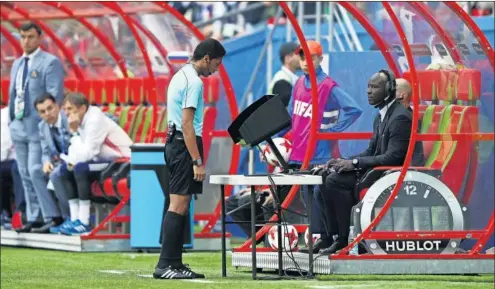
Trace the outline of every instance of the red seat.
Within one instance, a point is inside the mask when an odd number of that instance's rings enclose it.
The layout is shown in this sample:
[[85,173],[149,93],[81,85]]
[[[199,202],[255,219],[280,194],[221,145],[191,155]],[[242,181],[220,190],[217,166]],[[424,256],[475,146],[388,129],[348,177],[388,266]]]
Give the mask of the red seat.
[[67,77],[64,81],[64,85],[68,90],[72,92],[77,91],[78,80],[76,79],[67,79]]
[[167,96],[166,95],[169,82],[169,77],[164,76],[160,76],[156,78],[156,90],[157,100],[157,104],[161,105],[165,105],[167,100]]
[[220,96],[220,78],[217,76],[211,76],[207,78],[202,78],[204,86],[203,95],[205,103],[209,104],[217,102]]
[[92,80],[92,91],[94,104],[98,105],[102,105],[103,103],[103,98],[104,84],[104,80]]
[[125,197],[130,197],[130,191],[128,181],[128,179],[126,178],[118,181],[117,186],[119,192],[123,199]]
[[106,79],[108,80],[104,80],[104,89],[102,93],[102,101],[105,103],[115,103],[117,102],[116,91],[116,87],[117,83],[115,79]]
[[125,79],[116,79],[115,82],[117,102],[121,104],[123,104],[127,103],[128,99],[128,81]]
[[130,101],[135,105],[142,103],[144,101],[143,90],[143,79],[141,78],[129,78],[128,80],[127,78],[129,95],[128,101]]
[[214,130],[217,113],[217,111],[216,107],[210,106],[212,107],[207,107],[204,109],[203,132],[202,138],[203,140],[204,162],[206,163],[207,162],[212,140],[211,133]]
[[80,81],[78,82],[77,91],[85,95],[88,99],[90,103],[94,103],[93,95],[91,94],[93,82],[90,80],[83,80],[85,81]]
[[473,101],[478,100],[481,94],[481,72],[478,70],[465,68],[459,71],[459,76],[457,84],[457,100],[466,101]]
[[9,90],[10,80],[8,79],[2,79],[1,82],[1,95],[2,95],[1,99],[2,105],[7,105],[9,100]]

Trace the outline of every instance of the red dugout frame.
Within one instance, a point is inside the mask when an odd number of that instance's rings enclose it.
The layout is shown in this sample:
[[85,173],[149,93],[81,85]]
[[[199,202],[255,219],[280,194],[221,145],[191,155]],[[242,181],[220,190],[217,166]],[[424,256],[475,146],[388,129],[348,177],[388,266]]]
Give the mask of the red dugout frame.
[[[11,22],[16,28],[21,17],[35,21],[57,45],[72,66],[78,79],[84,79],[84,75],[80,68],[74,61],[72,52],[66,49],[61,41],[42,21],[59,17],[74,18],[89,29],[102,43],[115,60],[124,76],[128,77],[125,62],[115,49],[96,28],[86,21],[85,17],[103,16],[109,9],[117,14],[126,22],[134,36],[143,54],[149,79],[145,81],[152,86],[150,97],[153,107],[153,115],[150,133],[146,141],[165,135],[155,131],[157,118],[156,85],[147,51],[136,28],[149,38],[164,58],[167,51],[152,34],[129,15],[142,11],[135,7],[122,8],[118,3],[97,2],[106,9],[97,9],[91,12],[75,11],[59,3],[42,2],[46,5],[57,8],[64,16],[44,13],[31,13],[11,2],[0,4],[4,7],[11,9],[19,14],[11,17],[3,11],[0,15],[3,20]],[[375,258],[398,258],[392,255],[381,256],[369,255],[355,257],[346,255],[350,248],[362,239],[397,239],[406,237],[422,238],[422,232],[408,232],[404,234],[390,233],[374,233],[370,232],[380,221],[390,207],[401,185],[411,161],[413,148],[415,140],[441,140],[445,139],[456,140],[494,140],[494,133],[463,133],[441,134],[432,133],[420,134],[416,132],[418,113],[418,82],[411,51],[403,30],[389,3],[381,2],[390,17],[397,32],[400,36],[410,68],[412,85],[414,92],[413,103],[414,107],[412,132],[405,163],[401,169],[399,180],[383,209],[356,240],[337,255],[333,255],[332,259]],[[494,229],[494,212],[484,230],[455,232],[429,232],[428,237],[447,236],[451,238],[463,237],[469,234],[479,239],[470,255],[401,255],[402,258],[484,258],[479,252],[487,242]],[[390,69],[399,77],[400,72],[387,43],[358,8],[347,2],[337,2],[354,17],[369,33],[382,53]],[[317,140],[362,139],[369,139],[372,133],[317,133],[316,112],[314,109],[307,153],[303,163],[303,168],[307,167]],[[456,2],[444,2],[462,21],[477,38],[492,68],[495,68],[495,53],[486,38],[471,18]],[[456,63],[462,64],[462,58],[451,36],[437,23],[426,5],[419,3],[411,3],[441,38]],[[164,2],[156,2],[143,8],[151,13],[167,12],[171,14],[192,32],[200,40],[204,39],[202,33],[177,11]],[[219,72],[225,90],[232,120],[239,114],[232,87],[225,69],[221,66]],[[285,2],[278,2],[293,26],[305,54],[310,54],[301,27]],[[202,215],[199,218],[209,222],[198,236],[212,236],[211,231],[220,217],[220,204],[218,204],[213,213]],[[239,163],[240,147],[234,145],[232,153],[232,160],[229,170],[229,174],[235,174]],[[312,102],[317,106],[316,76],[313,65],[309,62],[310,80],[312,88]],[[0,31],[19,53],[21,47],[2,24]],[[294,198],[298,188],[293,187],[281,207],[287,208]],[[215,131],[210,132],[211,137],[229,137],[227,131]],[[256,236],[256,240],[269,231],[269,226],[264,226]],[[238,250],[248,250],[252,240],[248,240]],[[226,196],[230,195],[232,188],[227,186]],[[270,221],[275,221],[277,216],[273,216]]]
[[[495,210],[491,215],[484,230],[435,232],[371,232],[379,223],[390,208],[398,193],[411,162],[415,143],[418,140],[471,140],[475,141],[484,140],[494,141],[494,133],[453,133],[445,134],[435,133],[421,134],[417,133],[417,127],[419,116],[418,82],[416,70],[411,50],[404,31],[397,17],[388,2],[382,1],[384,7],[401,39],[410,68],[410,79],[413,90],[413,122],[408,150],[404,164],[401,168],[398,180],[384,206],[371,223],[353,242],[336,254],[330,257],[335,260],[358,259],[422,259],[426,258],[449,259],[485,259],[493,256],[479,253],[494,232],[495,222]],[[420,239],[435,238],[464,238],[469,237],[478,240],[469,254],[413,254],[365,255],[353,256],[347,255],[350,249],[364,239],[387,240],[410,238]],[[317,133],[317,127],[316,109],[313,111],[308,149],[301,168],[306,169],[314,152],[316,140],[363,139],[369,139],[372,133]],[[344,2],[337,2],[362,24],[375,41],[393,72],[400,76],[394,60],[389,59],[390,55],[387,45],[363,15],[351,4]],[[413,7],[419,12],[440,36],[442,40],[447,44],[447,48],[456,63],[463,64],[462,59],[451,37],[435,20],[429,11],[427,6],[421,3],[412,3]],[[494,69],[494,54],[493,49],[483,34],[474,22],[462,9],[457,3],[445,2],[445,4],[461,18],[463,22],[476,36],[492,66]],[[310,55],[304,36],[295,16],[284,2],[279,3],[292,25],[305,54]],[[312,63],[308,62],[309,73],[312,90],[312,105],[318,105],[315,70]],[[298,187],[294,186],[291,190],[283,203],[282,208],[286,209],[297,194]],[[249,252],[252,242],[249,238],[243,245],[234,251],[240,252]],[[256,241],[269,231],[270,225],[266,225],[255,235]],[[269,221],[273,222],[278,219],[275,214]],[[260,249],[260,252],[268,250]]]

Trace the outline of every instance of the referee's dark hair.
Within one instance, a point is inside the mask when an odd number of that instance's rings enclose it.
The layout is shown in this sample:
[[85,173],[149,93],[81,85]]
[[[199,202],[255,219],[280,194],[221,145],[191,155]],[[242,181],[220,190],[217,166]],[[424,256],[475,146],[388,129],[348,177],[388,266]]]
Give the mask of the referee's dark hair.
[[42,31],[40,27],[36,24],[32,22],[29,22],[22,24],[20,28],[20,31],[24,31],[26,32],[32,29],[35,29],[36,33],[37,31],[38,36],[42,35]]
[[227,54],[225,49],[219,41],[212,38],[207,38],[198,44],[194,51],[193,55],[192,60],[197,61],[203,59],[207,54],[211,59],[215,59],[223,57]]

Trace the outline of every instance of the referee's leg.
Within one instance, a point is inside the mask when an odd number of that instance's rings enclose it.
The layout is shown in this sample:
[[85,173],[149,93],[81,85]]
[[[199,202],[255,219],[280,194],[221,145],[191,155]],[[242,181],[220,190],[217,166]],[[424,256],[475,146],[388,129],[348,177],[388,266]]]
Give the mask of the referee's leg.
[[[182,263],[182,253],[187,217],[190,207],[191,195],[202,192],[202,182],[195,182],[192,161],[183,140],[178,140],[174,137],[165,147],[166,162],[170,172],[169,185],[170,195],[169,193],[170,204],[163,221],[163,236],[159,261],[153,274],[155,278],[166,279],[177,279],[206,278],[203,274],[196,273]],[[198,146],[203,144],[198,139]]]

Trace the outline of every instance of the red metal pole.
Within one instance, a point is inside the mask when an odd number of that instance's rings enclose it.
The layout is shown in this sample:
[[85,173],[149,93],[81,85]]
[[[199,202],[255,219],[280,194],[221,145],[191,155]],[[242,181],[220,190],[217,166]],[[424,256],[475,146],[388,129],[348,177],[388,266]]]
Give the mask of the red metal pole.
[[0,32],[7,40],[13,47],[19,58],[23,53],[22,47],[20,45],[18,40],[2,25],[0,25]]
[[[229,106],[231,118],[233,121],[238,115],[238,109],[233,88],[227,73],[223,65],[220,65],[219,72],[227,97],[227,101]],[[204,40],[205,38],[198,28],[189,21],[180,13],[165,2],[152,2],[171,14],[185,26],[200,40]],[[231,159],[232,159],[229,170],[229,174],[235,174],[238,168],[240,157],[240,146],[234,144]],[[202,231],[203,234],[211,231],[215,225],[220,216],[221,205],[219,201],[214,211],[214,214]],[[232,190],[232,186],[226,186],[225,194],[228,198]]]
[[470,255],[478,254],[480,250],[484,248],[485,244],[487,243],[491,236],[494,232],[495,222],[495,212],[492,212],[492,214],[486,227],[485,228],[485,232],[483,237],[479,239],[477,243],[473,246],[472,250],[470,253]]
[[357,245],[362,240],[368,237],[369,234],[383,218],[390,208],[398,193],[403,181],[411,161],[417,136],[418,104],[418,87],[416,71],[413,57],[406,37],[399,20],[388,2],[381,2],[389,15],[399,35],[405,51],[406,56],[411,72],[411,84],[413,88],[413,116],[410,140],[408,147],[408,149],[403,166],[396,184],[389,197],[385,203],[382,209],[367,228],[352,242],[338,253],[338,255],[346,255],[350,249]]
[[477,39],[490,62],[491,66],[495,69],[495,53],[492,47],[484,34],[469,15],[455,2],[450,2],[444,1],[443,3],[451,9],[464,23],[471,31]]
[[[32,19],[29,13],[24,9],[19,7],[14,3],[8,8],[10,8],[27,19],[32,21],[40,27],[54,42],[61,51],[64,56],[72,67],[76,75],[80,80],[84,80],[84,74],[79,66],[75,61],[72,52],[67,49],[64,44],[49,27],[42,22],[36,19]],[[1,14],[6,20],[10,19],[8,13],[7,15]],[[4,4],[1,5],[4,6]]]
[[368,18],[359,9],[349,2],[340,1],[337,3],[346,10],[361,24],[370,35],[373,39],[375,43],[378,47],[385,59],[389,67],[392,71],[397,77],[401,75],[400,71],[397,66],[396,62],[392,56],[390,52],[391,48],[385,40],[381,37],[380,32],[375,29],[373,25],[369,22]]
[[132,17],[128,17],[133,23],[153,44],[157,50],[158,50],[168,67],[171,75],[175,72],[173,67],[166,59],[168,53],[167,51],[153,33],[152,33],[138,21]]
[[[285,2],[279,2],[279,4],[284,11],[292,25],[307,59],[311,59],[311,55],[303,32],[296,18]],[[318,118],[318,109],[313,109],[312,112],[311,126],[310,135],[308,143],[308,149],[302,164],[301,168],[306,169],[314,153],[316,142],[318,123],[317,125]],[[315,68],[312,62],[308,61],[309,76],[310,80],[312,96],[312,107],[318,107],[317,84]],[[299,186],[293,186],[281,206],[285,209],[289,206],[299,190]],[[256,233],[256,240],[268,232],[270,225],[265,225]],[[248,239],[240,248],[248,247],[251,243],[251,239]],[[273,222],[278,220],[278,216],[274,215],[268,221]]]
[[443,29],[434,18],[429,9],[428,6],[423,3],[419,2],[414,2],[406,2],[410,5],[422,16],[440,37],[446,45],[446,49],[448,50],[450,55],[453,59],[455,63],[465,64],[453,39],[450,34]]
[[93,34],[103,45],[114,59],[119,67],[124,77],[128,78],[127,70],[125,60],[118,52],[115,47],[111,42],[106,34],[103,33],[95,27],[88,21],[85,18],[75,15],[73,10],[66,6],[60,2],[56,2],[42,1],[43,4],[53,7],[63,12],[72,18],[76,20],[86,27],[89,31],[90,30]]
[[[150,97],[153,109],[153,114],[151,126],[153,132],[156,126],[157,117],[156,116],[158,108],[157,106],[156,81],[152,69],[151,63],[145,46],[139,34],[135,28],[131,19],[122,9],[116,2],[97,2],[100,4],[118,13],[124,21],[128,26],[131,32],[134,36],[140,50],[143,56],[149,77],[151,82],[149,85],[150,93]],[[148,137],[148,142],[151,137],[151,133]]]

